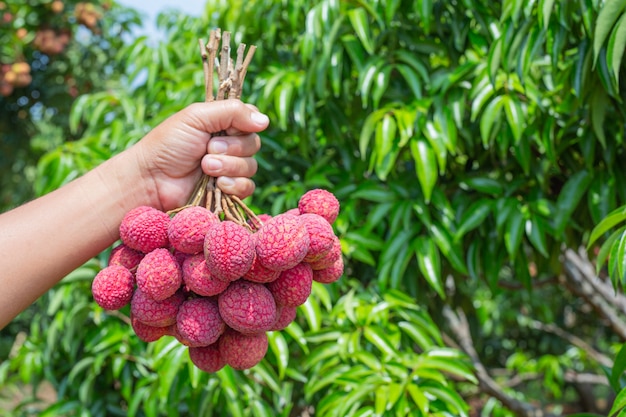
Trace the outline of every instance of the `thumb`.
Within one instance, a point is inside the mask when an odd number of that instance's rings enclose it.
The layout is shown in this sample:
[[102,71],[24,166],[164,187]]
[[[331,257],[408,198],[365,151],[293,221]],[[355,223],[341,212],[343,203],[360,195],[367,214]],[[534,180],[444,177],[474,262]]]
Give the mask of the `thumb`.
[[263,131],[269,124],[269,118],[254,107],[235,99],[229,99],[203,103],[195,103],[188,106],[182,110],[180,114],[190,126],[208,133],[216,133],[230,128],[249,133]]

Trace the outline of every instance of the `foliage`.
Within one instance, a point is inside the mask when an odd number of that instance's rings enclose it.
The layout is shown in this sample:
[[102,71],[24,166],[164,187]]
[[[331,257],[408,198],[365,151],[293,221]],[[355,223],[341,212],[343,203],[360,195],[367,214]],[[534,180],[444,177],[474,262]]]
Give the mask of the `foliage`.
[[[0,169],[3,173],[0,185],[0,210],[5,210],[35,196],[31,186],[34,176],[34,168],[39,157],[67,140],[78,139],[68,129],[68,115],[73,101],[78,95],[107,88],[113,80],[108,75],[121,72],[120,62],[113,59],[123,42],[124,37],[139,21],[136,13],[113,4],[107,0],[93,2],[95,20],[84,21],[79,7],[85,3],[74,0],[59,1],[45,0],[29,1],[27,7],[22,0],[5,0],[0,3],[0,26],[0,129]],[[29,65],[29,79],[14,87],[7,83],[6,73],[15,62],[23,62]]]
[[[237,42],[254,43],[258,47],[243,96],[269,114],[273,124],[263,137],[256,191],[250,203],[257,211],[279,212],[294,206],[304,190],[319,186],[332,189],[341,201],[342,213],[336,224],[346,259],[346,277],[325,292],[319,288],[286,334],[273,335],[269,357],[250,373],[224,371],[210,376],[193,372],[183,351],[164,340],[147,348],[132,337],[122,315],[105,314],[90,301],[87,282],[106,255],[75,272],[85,279],[57,287],[12,325],[16,328],[30,322],[27,339],[15,357],[2,365],[2,381],[14,381],[20,374],[24,382],[52,381],[61,399],[49,413],[70,408],[87,415],[120,414],[129,410],[148,415],[177,414],[288,415],[314,407],[320,415],[462,415],[469,412],[468,402],[486,415],[512,416],[513,399],[560,414],[570,405],[581,411],[599,411],[581,403],[589,387],[567,381],[573,374],[604,375],[604,369],[588,348],[614,355],[622,342],[583,298],[557,277],[569,276],[563,253],[597,239],[618,222],[597,224],[626,201],[623,131],[623,86],[620,82],[623,1],[439,1],[405,0],[342,2],[337,0],[233,1],[210,0],[201,19],[168,12],[158,18],[166,37],[158,44],[142,36],[125,45],[116,56],[109,89],[79,96],[67,124],[78,139],[49,151],[39,162],[35,185],[38,193],[50,191],[142,138],[146,131],[188,103],[203,100],[197,40],[215,26],[232,31]],[[443,312],[448,306],[466,315],[476,358],[448,345],[459,336]],[[483,392],[475,365],[484,365],[501,392]],[[610,397],[608,385],[599,383],[592,392],[598,397]],[[517,374],[530,379],[513,387],[505,386]]]

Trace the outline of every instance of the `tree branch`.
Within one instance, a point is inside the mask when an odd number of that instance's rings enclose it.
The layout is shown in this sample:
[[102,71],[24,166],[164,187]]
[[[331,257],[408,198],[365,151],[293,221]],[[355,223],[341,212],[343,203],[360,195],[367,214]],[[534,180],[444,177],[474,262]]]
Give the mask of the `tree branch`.
[[461,309],[457,309],[456,314],[450,307],[446,305],[443,309],[443,313],[455,335],[461,347],[470,358],[476,371],[476,375],[479,381],[479,387],[481,391],[497,399],[506,407],[520,417],[556,417],[556,415],[552,414],[525,402],[519,400],[509,395],[493,380],[480,360],[473,343],[467,318]]

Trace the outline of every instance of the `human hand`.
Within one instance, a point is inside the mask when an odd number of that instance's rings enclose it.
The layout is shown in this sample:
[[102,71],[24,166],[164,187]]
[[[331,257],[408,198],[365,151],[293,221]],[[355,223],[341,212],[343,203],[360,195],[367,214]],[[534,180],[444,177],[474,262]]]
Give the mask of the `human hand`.
[[[245,104],[238,100],[224,100],[207,103],[195,103],[175,114],[156,127],[130,150],[135,153],[139,169],[147,185],[146,189],[154,206],[166,211],[184,205],[192,192],[203,171],[207,175],[218,177],[217,184],[226,193],[236,195],[243,198],[253,193],[255,186],[250,177],[256,173],[257,164],[253,157],[260,147],[260,139],[257,133],[265,129],[269,123],[269,119],[252,105]],[[225,132],[225,136],[211,136],[216,132]]]

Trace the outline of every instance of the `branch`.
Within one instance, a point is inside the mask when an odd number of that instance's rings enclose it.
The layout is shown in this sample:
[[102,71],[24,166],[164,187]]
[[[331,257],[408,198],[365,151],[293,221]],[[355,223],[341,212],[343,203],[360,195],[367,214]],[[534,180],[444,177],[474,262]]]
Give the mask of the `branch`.
[[452,329],[461,347],[470,358],[476,371],[476,375],[479,381],[479,388],[485,393],[497,399],[506,407],[518,416],[523,417],[556,417],[556,415],[547,412],[528,403],[519,400],[507,394],[491,377],[482,363],[475,349],[466,315],[461,309],[457,309],[456,314],[450,307],[446,305],[443,309],[443,313]]
[[565,252],[565,257],[563,263],[567,279],[567,287],[574,293],[585,299],[585,301],[595,309],[600,315],[606,319],[613,330],[622,340],[626,340],[626,324],[613,307],[615,304],[613,300],[608,304],[606,299],[589,281],[590,277],[583,272],[579,267],[585,265],[575,261],[575,252],[568,249]]
[[535,320],[530,320],[530,327],[539,330],[556,335],[567,341],[571,344],[585,351],[589,356],[602,365],[612,369],[613,362],[610,358],[597,350],[579,337],[570,333],[559,327],[553,324],[542,323],[542,322]]

